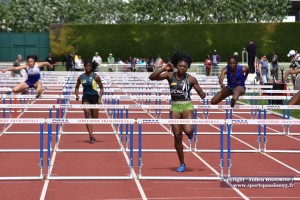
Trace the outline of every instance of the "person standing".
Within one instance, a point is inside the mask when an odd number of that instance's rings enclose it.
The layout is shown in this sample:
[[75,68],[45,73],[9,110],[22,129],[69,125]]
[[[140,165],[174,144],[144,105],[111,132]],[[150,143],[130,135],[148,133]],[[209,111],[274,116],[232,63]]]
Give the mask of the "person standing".
[[163,66],[163,62],[164,63],[162,58],[161,58],[159,54],[158,54],[154,65],[155,69],[155,70]]
[[266,84],[268,81],[268,61],[266,55],[263,54],[261,57],[261,58],[258,62],[258,69],[257,67],[258,71],[256,73],[259,78],[261,83],[264,84]]
[[211,68],[212,63],[211,62],[210,55],[207,55],[207,56],[204,63],[206,71],[206,76],[210,76]]
[[51,54],[51,52],[49,52],[48,56],[45,60],[45,62],[51,63],[50,64],[54,67],[52,68],[47,67],[47,71],[55,71],[56,60],[55,59]]
[[115,60],[112,54],[113,53],[109,53],[109,57],[107,59],[108,64],[114,64],[115,62]]
[[108,71],[112,72],[113,70],[112,71],[112,66],[115,62],[115,60],[112,54],[113,53],[109,53],[109,57],[107,59],[108,65],[109,63],[108,70]]
[[[298,91],[290,100],[288,103],[288,105],[300,105],[300,91]],[[286,81],[289,79],[287,78],[289,74],[295,75],[297,76],[300,72],[300,68],[295,68],[297,69],[292,68],[288,70],[284,73],[283,78]]]
[[81,58],[81,55],[78,55],[76,60],[75,61],[75,68],[74,66],[76,72],[77,71],[83,71],[84,66],[83,68],[83,62]]
[[12,92],[15,93],[19,93],[24,91],[29,88],[35,88],[37,92],[36,93],[36,98],[39,98],[43,91],[42,87],[42,83],[40,80],[40,68],[44,66],[50,67],[51,69],[52,65],[50,63],[46,62],[41,62],[37,63],[37,56],[33,55],[28,55],[26,61],[28,62],[24,65],[22,65],[17,67],[13,67],[6,69],[2,69],[1,72],[4,73],[7,71],[12,71],[25,69],[27,71],[28,75],[27,79],[23,82],[20,83],[13,88],[12,87]]
[[[204,99],[206,95],[205,93],[199,85],[197,79],[186,72],[191,67],[192,59],[189,55],[178,52],[175,52],[171,57],[169,63],[165,66],[159,68],[149,76],[149,80],[168,80],[170,88],[170,92],[172,101],[171,110],[170,109],[172,119],[194,119],[194,109],[190,94],[192,88],[196,89],[195,90],[202,99]],[[179,159],[180,165],[176,172],[184,172],[186,167],[184,157],[182,140],[183,138],[183,131],[191,141],[194,131],[194,124],[172,124],[172,130],[174,137],[174,145]],[[177,72],[166,72],[174,66],[177,68]]]
[[[79,101],[79,86],[82,85],[83,87],[82,104],[101,104],[101,99],[103,94],[104,88],[100,76],[95,73],[94,72],[95,67],[92,66],[94,62],[87,61],[84,65],[85,69],[85,72],[78,77],[75,88],[76,101]],[[84,111],[85,118],[98,118],[98,109],[91,109],[85,108]],[[89,135],[89,142],[92,143],[96,140],[93,133],[93,129],[92,124],[86,124],[86,127],[88,131]],[[97,85],[98,85],[100,89],[99,94],[98,92]]]
[[93,56],[92,63],[94,60],[97,64],[98,65],[93,67],[95,67],[95,71],[99,71],[100,66],[102,63],[102,59],[99,55],[98,52],[95,52],[95,56]]
[[[16,57],[18,58],[14,61],[13,66],[13,67],[17,67],[21,65],[22,60],[22,56],[20,54]],[[11,76],[14,77],[22,77],[21,70],[13,70],[15,71],[11,71]]]
[[249,40],[247,45],[245,49],[248,55],[248,65],[250,69],[250,73],[255,73],[255,67],[254,63],[255,63],[256,52],[257,48],[253,40]]
[[[233,107],[240,96],[245,94],[245,81],[247,78],[249,72],[249,68],[245,66],[239,65],[237,60],[235,56],[232,56],[228,58],[227,66],[222,69],[221,74],[219,80],[219,82],[221,89],[211,100],[211,104],[215,105],[216,104],[217,104],[229,96],[232,95],[231,102],[231,107]],[[227,76],[227,86],[223,83],[225,76],[226,74]]]
[[211,57],[212,68],[212,72],[214,76],[218,76],[219,73],[219,69],[218,65],[221,61],[221,57],[220,56],[217,52],[217,50],[214,50],[214,52]]
[[74,61],[74,57],[72,53],[70,53],[66,55],[65,59],[66,71],[72,71],[73,69]]
[[273,51],[272,60],[272,67],[271,72],[273,76],[274,76],[277,81],[278,79],[278,57],[276,53],[274,52]]

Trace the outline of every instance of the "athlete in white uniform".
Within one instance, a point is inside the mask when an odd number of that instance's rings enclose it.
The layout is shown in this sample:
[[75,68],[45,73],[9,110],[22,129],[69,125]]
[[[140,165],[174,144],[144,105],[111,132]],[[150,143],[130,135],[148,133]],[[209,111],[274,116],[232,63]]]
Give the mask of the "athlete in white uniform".
[[13,67],[6,69],[2,69],[1,72],[4,73],[7,71],[11,71],[24,69],[27,70],[28,76],[27,80],[23,82],[20,83],[13,88],[12,87],[12,92],[15,93],[19,93],[25,90],[25,89],[32,88],[32,87],[36,89],[37,93],[36,94],[36,98],[37,98],[41,95],[43,91],[42,88],[42,84],[40,80],[40,67],[47,66],[51,68],[53,68],[53,67],[50,63],[46,62],[43,62],[37,63],[37,57],[33,55],[29,55],[31,56],[27,56],[27,63],[24,65],[19,66],[17,67]]

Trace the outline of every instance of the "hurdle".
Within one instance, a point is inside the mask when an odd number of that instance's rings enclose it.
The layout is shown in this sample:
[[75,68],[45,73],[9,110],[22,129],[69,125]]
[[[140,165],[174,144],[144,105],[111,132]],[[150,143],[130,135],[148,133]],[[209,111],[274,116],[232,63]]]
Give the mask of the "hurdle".
[[[119,123],[120,124],[112,124],[114,131],[112,132],[94,132],[94,134],[120,134],[120,138],[118,142],[119,142],[120,148],[118,149],[105,149],[107,150],[100,149],[102,150],[96,149],[71,149],[73,150],[67,149],[62,149],[58,147],[59,139],[59,133],[62,134],[82,134],[82,132],[63,132],[63,127],[59,131],[58,128],[59,123],[56,123],[56,137],[57,151],[60,152],[74,152],[76,151],[81,152],[83,151],[88,152],[92,151],[95,152],[99,152],[103,151],[107,152],[116,151],[114,152],[123,151],[123,148],[124,149],[122,144],[123,138],[123,124]],[[126,109],[126,117],[125,119],[128,119],[128,105],[101,105],[79,104],[62,104],[60,105],[54,105],[55,109],[59,109],[63,108],[70,109],[70,108],[75,109],[86,109],[84,108],[93,109],[113,109],[113,115],[112,115],[114,119],[124,119],[123,113],[123,110]],[[128,128],[129,124],[127,123],[125,124],[126,128],[126,148],[129,140],[128,137],[129,133]]]
[[[224,144],[223,135],[223,127],[225,123],[225,120],[214,120],[200,119],[202,120],[196,119],[139,119],[137,120],[139,133],[138,138],[138,166],[139,170],[138,179],[153,180],[222,180],[224,176],[223,172],[224,164],[224,159],[223,142]],[[219,175],[219,173],[215,171],[215,172],[217,176],[198,176],[190,177],[192,176],[187,177],[179,176],[146,176],[142,175],[142,164],[143,166],[142,157],[142,152],[144,152],[144,150],[142,150],[142,124],[216,124],[220,125],[220,145],[221,149],[220,154],[220,169],[221,171]]]
[[[45,119],[38,119],[32,118],[28,118],[26,119],[0,119],[0,123],[11,124],[39,124],[40,126],[40,140],[39,159],[39,170],[40,172],[38,176],[13,176],[9,177],[9,176],[0,177],[0,180],[40,180],[44,178],[43,173],[43,161],[44,157],[43,152],[43,129],[45,121]],[[13,151],[9,150],[5,151],[4,150],[0,151],[1,152],[27,152],[29,151],[25,149],[23,150]]]
[[[6,109],[23,109],[23,110],[31,108],[48,109],[49,114],[49,118],[52,118],[52,115],[53,105],[39,104],[0,104],[0,108],[4,109],[3,110],[3,116],[4,120],[6,117]],[[1,132],[4,134],[36,134],[40,132],[29,132],[25,131],[19,132],[6,132],[6,129],[5,129]],[[4,122],[3,126],[5,127],[6,125]]]
[[[279,119],[281,120],[273,119],[244,119],[240,120],[232,119],[226,119],[225,122],[227,126],[231,126],[234,124],[244,125],[247,124],[255,124],[259,125],[263,124],[270,125],[276,125],[280,124],[285,125],[300,125],[300,120],[295,120]],[[230,177],[230,170],[232,165],[231,161],[230,152],[231,147],[230,146],[230,139],[231,141],[230,132],[230,127],[228,130],[228,170],[228,177]],[[266,150],[263,153],[269,152]],[[281,152],[283,151],[279,151],[277,152]],[[286,151],[284,152],[288,152],[290,151]],[[300,151],[300,150],[298,151],[299,153]],[[276,151],[271,151],[274,152]],[[299,179],[294,179],[297,180]]]
[[[48,129],[48,144],[47,163],[47,167],[48,169],[46,178],[50,180],[124,180],[133,179],[133,150],[132,152],[133,146],[133,125],[136,121],[133,119],[85,119],[87,118],[79,119],[75,119],[57,118],[54,118],[50,119],[46,119],[46,122],[50,128],[52,124],[130,124],[130,154],[128,162],[129,171],[129,175],[119,176],[53,176],[51,173],[53,168],[54,162],[55,161],[51,159],[50,153],[51,151],[49,147],[51,140],[51,130]],[[110,150],[103,150],[103,152],[114,152],[109,149]],[[55,147],[54,151],[58,150]],[[67,151],[70,152],[72,151]],[[99,152],[101,151],[96,151]]]

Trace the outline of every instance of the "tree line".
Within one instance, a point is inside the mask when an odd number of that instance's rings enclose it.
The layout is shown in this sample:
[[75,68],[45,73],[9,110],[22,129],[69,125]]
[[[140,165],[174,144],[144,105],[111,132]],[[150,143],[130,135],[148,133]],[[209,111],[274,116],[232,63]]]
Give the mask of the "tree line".
[[32,0],[9,0],[8,3],[0,3],[0,31],[23,32],[48,32],[51,24],[85,24],[89,23],[98,24],[130,24],[134,23],[155,24],[180,24],[184,23],[189,24],[229,23],[244,23],[267,22],[281,22],[286,17],[291,6],[290,0],[126,0]]

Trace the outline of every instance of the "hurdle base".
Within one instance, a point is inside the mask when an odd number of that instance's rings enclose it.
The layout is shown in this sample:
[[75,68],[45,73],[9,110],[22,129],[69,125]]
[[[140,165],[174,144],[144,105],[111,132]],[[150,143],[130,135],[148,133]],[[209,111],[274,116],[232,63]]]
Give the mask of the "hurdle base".
[[265,150],[262,152],[267,153],[300,153],[300,150]]
[[0,181],[15,180],[43,180],[44,178],[44,176],[42,175],[38,176],[22,176],[16,177],[18,176],[14,177],[0,177]]
[[124,151],[120,148],[121,149],[61,149],[57,148],[56,151],[59,152],[121,152]]
[[[142,152],[154,152],[165,153],[172,152],[176,152],[176,150],[174,149],[142,149]],[[187,152],[192,152],[192,150],[190,149],[185,149],[182,151]],[[139,152],[139,149],[133,149],[133,152]],[[127,152],[131,150],[127,148],[126,150]]]
[[[253,152],[255,153],[260,152],[259,149],[254,149],[249,150],[230,150],[231,153],[253,153]],[[217,149],[196,149],[193,151],[198,152],[214,153],[218,153],[221,151]],[[228,152],[228,150],[223,150],[223,152]]]
[[49,175],[45,178],[48,180],[129,180],[133,179],[133,177],[132,175],[126,176],[49,176]]
[[140,175],[139,174],[138,179],[143,180],[200,180],[207,181],[211,180],[210,181],[214,180],[218,181],[223,179],[220,177],[215,177],[211,176],[210,178],[210,176],[204,177],[206,176],[200,177],[202,176],[196,177],[188,176],[184,177],[180,176],[146,176]]
[[[0,153],[11,153],[9,152],[15,153],[30,152],[40,152],[40,149],[0,149]],[[48,151],[47,149],[43,149],[43,152],[47,152]]]

